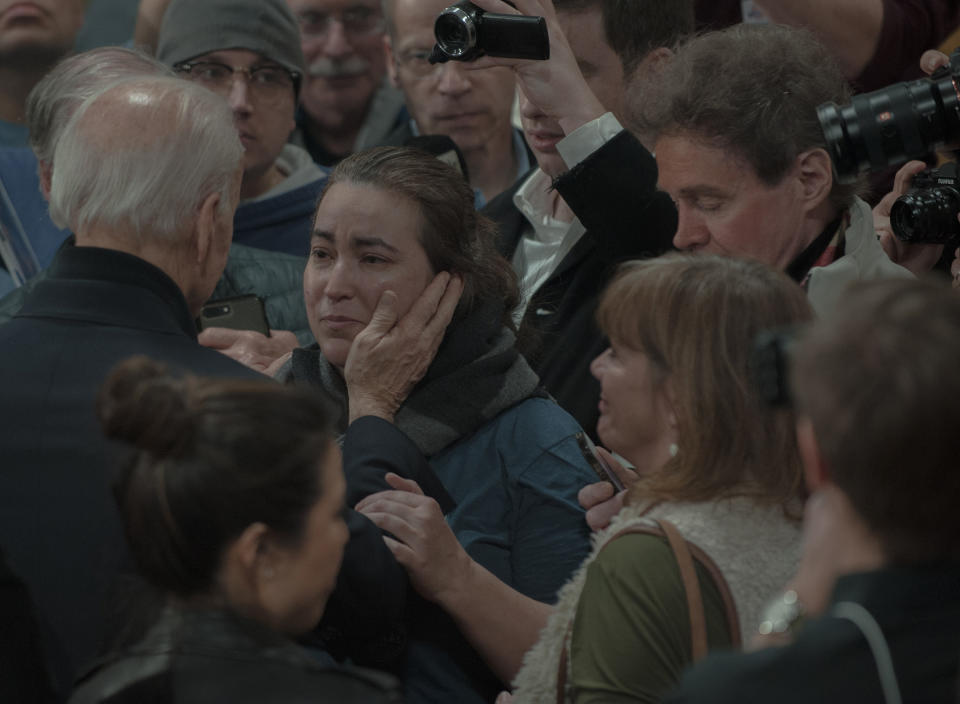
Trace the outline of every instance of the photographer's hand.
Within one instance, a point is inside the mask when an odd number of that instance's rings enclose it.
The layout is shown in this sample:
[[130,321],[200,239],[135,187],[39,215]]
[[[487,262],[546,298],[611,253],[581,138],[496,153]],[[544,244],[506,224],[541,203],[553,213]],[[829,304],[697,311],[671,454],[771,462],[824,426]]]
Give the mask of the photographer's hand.
[[[908,191],[913,176],[925,169],[927,165],[919,161],[909,161],[896,174],[893,191],[887,194],[874,209],[874,227],[880,239],[881,244],[891,260],[903,266],[916,275],[921,275],[931,270],[942,255],[943,245],[917,244],[908,244],[901,241],[894,235],[890,223],[890,211],[896,199]],[[936,50],[928,50],[920,57],[920,68],[930,76],[939,68],[949,65],[950,59],[946,54]],[[954,267],[952,269],[955,287],[960,286]],[[954,264],[960,268],[956,260]]]
[[506,66],[513,69],[517,77],[518,86],[528,100],[535,105],[546,115],[558,121],[566,136],[581,126],[601,116],[607,111],[594,94],[581,73],[572,50],[558,22],[552,0],[515,0],[515,8],[500,0],[473,0],[477,6],[489,12],[545,17],[550,39],[550,58],[544,61],[509,59],[485,56],[465,64],[465,69],[476,70],[498,66]]
[[910,243],[900,240],[893,232],[890,220],[891,209],[895,201],[909,190],[912,178],[928,167],[924,162],[915,160],[909,162],[899,169],[895,178],[893,190],[884,197],[873,210],[874,226],[882,246],[891,260],[919,276],[931,270],[943,254],[943,245]]
[[936,50],[927,50],[921,57],[920,62],[920,66],[923,71],[929,75],[933,74],[938,68],[949,65],[950,59],[946,54]]

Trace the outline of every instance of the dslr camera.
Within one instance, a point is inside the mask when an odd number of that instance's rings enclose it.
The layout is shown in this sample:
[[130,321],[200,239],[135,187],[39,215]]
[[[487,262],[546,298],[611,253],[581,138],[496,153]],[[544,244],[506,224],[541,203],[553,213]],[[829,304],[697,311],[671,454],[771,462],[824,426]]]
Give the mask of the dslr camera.
[[471,61],[485,55],[496,57],[541,60],[549,59],[550,51],[549,38],[545,18],[486,12],[467,0],[463,0],[444,9],[435,21],[434,30],[436,44],[430,56],[430,63],[442,63],[450,60],[461,61]]
[[928,169],[913,176],[911,191],[896,200],[891,209],[891,226],[894,233],[901,241],[914,243],[948,244],[954,241],[960,241],[960,222],[957,217],[960,212],[960,180],[956,163],[949,163],[938,169]]
[[960,145],[960,48],[951,55],[949,65],[941,68],[930,77],[892,85],[874,92],[855,96],[849,105],[841,107],[834,103],[825,103],[817,108],[818,117],[840,183],[853,183],[861,172],[894,166],[943,148],[955,148]]

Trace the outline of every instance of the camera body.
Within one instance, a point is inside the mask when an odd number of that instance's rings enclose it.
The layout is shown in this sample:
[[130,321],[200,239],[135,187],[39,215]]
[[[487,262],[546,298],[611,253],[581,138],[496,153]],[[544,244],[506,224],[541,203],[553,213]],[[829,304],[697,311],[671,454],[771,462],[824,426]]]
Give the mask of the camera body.
[[496,57],[541,60],[549,59],[549,38],[545,19],[541,17],[493,13],[486,12],[467,0],[463,0],[444,9],[435,21],[434,32],[437,43],[430,57],[432,63],[449,61],[471,61],[485,55]]
[[853,183],[861,172],[894,166],[942,148],[956,148],[960,143],[960,48],[951,55],[949,65],[941,68],[930,77],[892,85],[873,92],[855,96],[849,105],[841,107],[834,103],[826,103],[818,107],[817,114],[840,183]]
[[924,170],[913,177],[911,190],[896,200],[891,209],[891,226],[895,235],[904,242],[917,243],[946,244],[960,239],[960,222],[957,217],[960,212],[960,179],[956,163],[949,163],[940,168]]

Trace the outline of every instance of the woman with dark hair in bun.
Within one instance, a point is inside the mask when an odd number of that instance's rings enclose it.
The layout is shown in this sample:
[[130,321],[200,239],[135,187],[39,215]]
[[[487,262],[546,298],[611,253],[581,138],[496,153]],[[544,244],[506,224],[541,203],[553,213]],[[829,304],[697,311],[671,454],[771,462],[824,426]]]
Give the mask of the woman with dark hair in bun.
[[132,445],[134,451],[114,487],[131,553],[141,575],[165,596],[164,614],[139,643],[107,658],[82,680],[70,701],[75,704],[118,702],[397,702],[393,681],[384,675],[319,662],[288,639],[315,626],[335,583],[348,532],[343,519],[344,482],[339,451],[331,435],[329,410],[314,394],[264,381],[231,381],[169,375],[163,366],[142,357],[119,364],[107,380],[98,399],[98,412],[107,437]]

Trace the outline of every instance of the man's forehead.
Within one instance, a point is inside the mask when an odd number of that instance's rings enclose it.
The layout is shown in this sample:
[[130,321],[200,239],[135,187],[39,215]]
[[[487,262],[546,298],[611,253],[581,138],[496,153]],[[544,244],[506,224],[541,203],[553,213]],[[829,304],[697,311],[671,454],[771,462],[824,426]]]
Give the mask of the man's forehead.
[[380,10],[380,0],[287,0],[288,5],[295,14],[311,11],[327,13],[347,10],[355,8],[363,8]]
[[433,36],[433,28],[436,18],[442,10],[451,4],[448,0],[393,0],[393,17],[398,37],[402,41],[407,35],[419,37],[423,35]]

